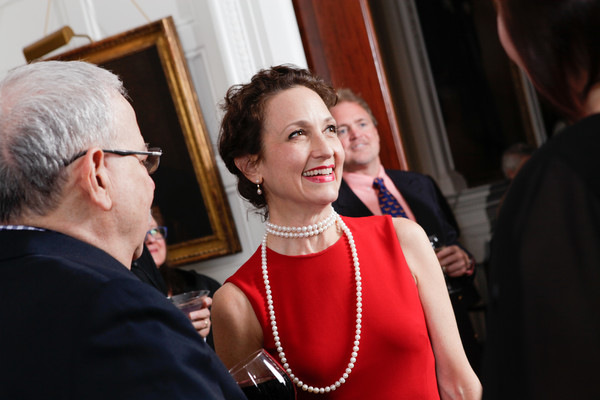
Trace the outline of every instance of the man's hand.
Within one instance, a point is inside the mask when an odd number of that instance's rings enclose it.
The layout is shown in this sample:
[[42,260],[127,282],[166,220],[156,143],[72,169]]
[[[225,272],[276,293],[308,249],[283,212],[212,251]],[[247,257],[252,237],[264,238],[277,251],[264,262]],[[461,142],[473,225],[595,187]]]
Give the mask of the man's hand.
[[465,275],[470,275],[473,273],[474,265],[474,260],[462,249],[456,245],[449,245],[451,246],[442,247],[436,254],[444,272],[444,274],[450,277],[459,277]]

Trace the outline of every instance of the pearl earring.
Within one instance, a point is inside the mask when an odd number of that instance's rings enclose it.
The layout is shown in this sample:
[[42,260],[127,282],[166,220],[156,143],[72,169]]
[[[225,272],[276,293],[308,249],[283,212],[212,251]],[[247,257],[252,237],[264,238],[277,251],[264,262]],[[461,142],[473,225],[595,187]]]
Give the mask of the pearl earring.
[[257,192],[256,190],[257,195],[261,196],[263,192],[262,191],[260,185],[260,181],[258,178],[256,181],[257,187]]

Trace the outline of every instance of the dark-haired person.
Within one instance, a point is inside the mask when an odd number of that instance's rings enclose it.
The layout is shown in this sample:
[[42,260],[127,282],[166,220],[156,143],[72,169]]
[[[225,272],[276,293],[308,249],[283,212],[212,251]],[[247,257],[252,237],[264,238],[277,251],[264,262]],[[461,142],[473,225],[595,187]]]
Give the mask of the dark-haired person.
[[336,102],[335,90],[306,70],[284,65],[258,71],[249,83],[230,88],[225,99],[219,151],[227,167],[238,179],[238,191],[268,218],[263,242],[256,252],[214,295],[212,315],[216,351],[227,366],[232,366],[258,349],[264,348],[281,363],[299,388],[297,398],[360,399],[421,399],[480,398],[481,386],[464,353],[440,266],[424,231],[412,220],[383,216],[359,218],[339,217],[330,204],[337,198],[345,153],[337,136],[336,123],[328,109]]
[[500,210],[491,249],[487,347],[484,358],[484,397],[488,399],[598,399],[597,376],[600,353],[600,83],[600,0],[496,0],[498,31],[502,45],[511,59],[525,71],[538,91],[571,123],[535,152],[515,177]]
[[243,394],[213,351],[205,344],[184,316],[161,294],[136,278],[128,268],[141,253],[154,191],[154,183],[150,175],[158,166],[161,150],[147,147],[138,127],[134,110],[125,97],[125,91],[119,78],[105,69],[85,62],[42,61],[15,68],[0,82],[0,285],[0,399],[244,399]]

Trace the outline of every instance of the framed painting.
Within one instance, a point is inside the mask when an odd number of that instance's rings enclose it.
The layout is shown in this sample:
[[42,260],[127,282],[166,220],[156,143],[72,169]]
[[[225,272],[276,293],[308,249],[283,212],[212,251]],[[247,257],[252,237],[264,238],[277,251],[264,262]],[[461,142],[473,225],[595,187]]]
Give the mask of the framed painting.
[[153,175],[156,184],[154,208],[159,210],[164,224],[168,229],[168,264],[175,266],[238,252],[241,248],[231,213],[215,161],[215,157],[185,59],[172,18],[169,17],[52,57],[58,60],[83,60],[97,64],[119,75],[123,81],[136,114],[142,134],[150,146],[163,148],[160,167]]

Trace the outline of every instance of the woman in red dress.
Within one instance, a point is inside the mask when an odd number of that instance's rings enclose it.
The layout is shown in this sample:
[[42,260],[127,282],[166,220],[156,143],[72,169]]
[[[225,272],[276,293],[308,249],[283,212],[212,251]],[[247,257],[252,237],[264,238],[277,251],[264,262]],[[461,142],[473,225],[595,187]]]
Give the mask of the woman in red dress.
[[336,123],[328,110],[337,101],[333,89],[305,70],[289,66],[279,66],[258,72],[249,84],[231,87],[225,99],[219,151],[229,170],[237,176],[239,193],[262,212],[266,220],[266,233],[258,250],[216,293],[213,300],[213,326],[216,351],[227,366],[231,367],[258,349],[264,348],[280,362],[298,387],[299,398],[396,399],[481,398],[481,386],[464,353],[439,264],[426,235],[419,225],[407,219],[382,216],[359,218],[339,217],[330,204],[337,198],[345,155],[337,135]]

